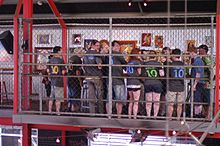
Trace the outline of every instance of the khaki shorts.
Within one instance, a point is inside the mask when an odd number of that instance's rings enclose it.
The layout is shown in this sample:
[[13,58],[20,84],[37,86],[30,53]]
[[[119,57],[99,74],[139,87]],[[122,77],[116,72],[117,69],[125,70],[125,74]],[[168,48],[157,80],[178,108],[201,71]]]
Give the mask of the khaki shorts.
[[170,102],[175,102],[177,98],[177,100],[178,103],[182,103],[184,100],[184,92],[174,92],[168,91],[167,94],[167,101]]
[[64,100],[64,88],[62,87],[51,86],[51,99],[59,100],[59,101],[63,102]]

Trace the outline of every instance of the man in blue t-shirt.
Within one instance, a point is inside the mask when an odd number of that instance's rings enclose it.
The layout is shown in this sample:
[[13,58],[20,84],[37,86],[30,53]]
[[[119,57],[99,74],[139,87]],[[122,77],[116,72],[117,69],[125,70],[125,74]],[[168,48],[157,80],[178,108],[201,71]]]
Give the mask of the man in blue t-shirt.
[[191,77],[194,78],[194,82],[193,83],[192,88],[194,92],[194,102],[198,102],[194,104],[194,117],[197,118],[201,118],[202,116],[202,105],[200,103],[204,101],[204,93],[203,91],[205,86],[205,82],[203,78],[204,78],[204,63],[200,56],[197,55],[197,48],[193,48],[190,53],[191,58],[195,59],[194,60],[194,62],[192,64],[193,68],[192,66],[191,73]]

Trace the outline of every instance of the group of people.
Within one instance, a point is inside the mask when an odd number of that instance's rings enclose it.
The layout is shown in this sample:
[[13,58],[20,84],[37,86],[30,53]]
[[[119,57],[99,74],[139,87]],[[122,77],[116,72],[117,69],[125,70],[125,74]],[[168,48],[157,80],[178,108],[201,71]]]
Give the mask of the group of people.
[[[56,98],[56,112],[60,113],[60,105],[63,99],[64,86],[63,85],[63,75],[67,75],[68,81],[67,80],[69,104],[68,105],[69,111],[79,111],[81,106],[80,101],[83,83],[82,81],[86,82],[87,88],[87,97],[89,105],[89,112],[91,113],[110,114],[112,110],[109,106],[110,99],[112,99],[113,107],[115,107],[118,118],[122,116],[123,106],[127,106],[128,117],[136,119],[139,111],[144,109],[140,109],[139,102],[142,95],[143,94],[145,98],[145,109],[147,117],[156,117],[160,114],[162,117],[165,113],[170,119],[173,115],[175,102],[177,106],[176,114],[178,119],[182,116],[182,108],[187,96],[185,91],[188,69],[183,59],[181,50],[176,48],[172,50],[168,47],[164,47],[162,50],[161,60],[158,60],[158,55],[156,51],[152,50],[147,51],[136,49],[131,50],[131,55],[125,54],[120,50],[120,42],[114,40],[112,43],[111,55],[109,55],[110,48],[109,42],[105,40],[99,41],[95,40],[91,43],[91,47],[83,55],[75,52],[75,54],[69,59],[69,63],[66,67],[62,58],[62,48],[58,46],[53,48],[53,53],[55,53],[48,63],[47,70],[51,83],[51,91],[49,105],[49,112],[52,111],[53,98]],[[210,77],[209,68],[204,66],[210,65],[210,59],[206,56],[208,52],[208,48],[206,45],[202,45],[197,48],[191,49],[189,53],[192,60],[190,75],[190,78],[194,78],[190,86],[194,93],[193,100],[195,102],[194,107],[194,117],[199,118],[204,116],[208,118],[209,114],[210,90],[207,85]],[[110,98],[109,93],[110,89],[112,94],[112,98]],[[112,89],[109,88],[109,82],[112,86]],[[201,104],[201,102],[205,102],[208,104]],[[111,83],[109,80],[111,76]]]

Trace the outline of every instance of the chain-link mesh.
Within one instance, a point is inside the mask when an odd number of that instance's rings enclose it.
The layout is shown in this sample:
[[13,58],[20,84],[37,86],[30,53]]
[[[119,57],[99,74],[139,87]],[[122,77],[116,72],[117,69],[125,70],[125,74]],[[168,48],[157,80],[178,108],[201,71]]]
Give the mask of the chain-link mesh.
[[[4,41],[13,41],[13,36],[12,36],[14,32],[13,33],[12,27],[8,26],[5,26],[12,23],[12,20],[8,19],[2,19],[0,23],[0,32],[1,36],[0,47],[0,57],[1,55],[0,62],[1,62],[0,65],[0,108],[12,108],[13,102],[14,85],[13,74],[13,65],[14,67],[13,60],[13,46],[9,44],[6,44],[8,43]],[[6,37],[12,40],[4,40],[5,36]]]
[[[167,24],[169,18],[165,17],[115,18],[63,18],[67,24],[67,38],[62,35],[62,29],[54,20],[46,19],[33,19],[33,30],[31,47],[24,45],[31,43],[29,39],[20,40],[22,45],[21,51],[24,56],[20,58],[20,68],[21,82],[20,91],[22,100],[20,104],[23,111],[29,110],[42,113],[88,115],[92,115],[133,118],[159,118],[163,119],[168,118],[200,118],[204,116],[209,119],[213,115],[204,111],[213,111],[214,94],[213,73],[215,46],[215,33],[214,24],[211,17],[189,17],[186,24],[183,18],[177,18],[173,17],[169,20],[170,24]],[[32,100],[31,104],[26,109],[23,103],[26,96]],[[202,44],[208,45],[208,55],[204,52],[205,48],[196,49]],[[63,46],[62,39],[67,39],[67,49]],[[31,85],[24,88],[24,83]],[[62,46],[61,53],[60,48],[54,46]],[[45,23],[50,23],[46,27]]]

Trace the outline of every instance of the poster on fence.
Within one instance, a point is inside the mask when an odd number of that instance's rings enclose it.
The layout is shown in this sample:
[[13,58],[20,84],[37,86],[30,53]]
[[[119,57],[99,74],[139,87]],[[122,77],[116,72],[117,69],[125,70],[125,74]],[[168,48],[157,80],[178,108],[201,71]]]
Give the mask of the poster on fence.
[[155,48],[163,48],[163,36],[156,35],[155,38]]
[[141,46],[145,47],[150,46],[151,46],[151,33],[142,33],[142,37]]
[[188,40],[186,41],[187,45],[187,51],[190,52],[191,52],[192,49],[196,47],[196,41],[194,40]]

